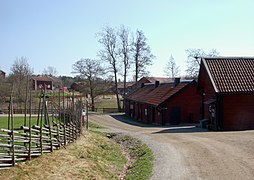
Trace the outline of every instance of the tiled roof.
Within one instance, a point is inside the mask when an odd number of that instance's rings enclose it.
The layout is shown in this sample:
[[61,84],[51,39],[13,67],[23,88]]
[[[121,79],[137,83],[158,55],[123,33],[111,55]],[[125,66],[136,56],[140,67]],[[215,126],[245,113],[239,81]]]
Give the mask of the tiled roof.
[[145,102],[146,98],[147,100],[147,95],[152,91],[154,90],[154,85],[152,84],[148,85],[147,85],[141,88],[140,86],[137,90],[136,90],[127,96],[126,98],[132,100],[140,102]]
[[241,58],[233,57],[235,58],[223,57],[220,57],[216,58],[202,58],[202,61],[207,71],[214,88],[216,92],[225,93],[233,93],[254,92],[254,58]]
[[173,82],[169,83],[161,83],[156,89],[154,84],[150,84],[146,85],[142,88],[140,88],[135,91],[131,94],[126,97],[126,99],[133,100],[133,101],[145,103],[150,104],[156,106],[160,105],[162,103],[166,100],[170,98],[193,81],[181,81],[175,88]]
[[149,96],[145,102],[149,104],[151,104],[157,106],[174,95],[190,83],[188,82],[183,82],[174,87],[174,83],[166,84],[162,84],[158,87],[154,89],[150,94],[149,92]]

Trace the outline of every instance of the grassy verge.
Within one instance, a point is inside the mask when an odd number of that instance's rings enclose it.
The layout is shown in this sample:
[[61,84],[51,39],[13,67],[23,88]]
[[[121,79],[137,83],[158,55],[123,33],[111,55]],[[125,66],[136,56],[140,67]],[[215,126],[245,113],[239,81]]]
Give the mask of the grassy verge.
[[139,140],[126,135],[118,134],[100,133],[100,129],[105,127],[103,127],[90,121],[89,122],[89,127],[91,131],[95,132],[108,137],[114,141],[118,144],[120,144],[122,148],[128,155],[131,161],[128,166],[125,173],[125,179],[131,180],[135,179],[144,180],[149,179],[152,173],[154,156],[150,148],[149,148]]
[[89,131],[90,132],[85,131],[79,138],[75,143],[70,144],[64,148],[61,149],[50,154],[44,155],[30,161],[25,162],[24,164],[20,164],[9,170],[4,170],[0,171],[0,179],[118,179],[118,176],[121,172],[126,162],[126,158],[122,154],[122,152],[118,144],[113,142],[102,134]]
[[122,135],[117,135],[112,138],[118,143],[122,145],[122,146],[129,154],[132,162],[128,168],[126,175],[126,179],[132,180],[133,179],[137,179],[142,180],[149,179],[152,173],[153,162],[154,158],[152,151],[144,144],[140,141],[134,138],[128,136]]
[[[148,179],[152,172],[152,163],[154,158],[151,150],[139,140],[120,134],[106,134],[97,130],[103,128],[99,125],[91,122],[89,122],[89,131],[84,131],[82,135],[73,143],[50,154],[46,154],[18,165],[8,170],[0,170],[0,179],[76,179],[118,179],[120,174],[124,173],[125,179]],[[127,159],[123,154],[123,150],[127,153],[130,159]],[[127,161],[131,161],[126,169]]]

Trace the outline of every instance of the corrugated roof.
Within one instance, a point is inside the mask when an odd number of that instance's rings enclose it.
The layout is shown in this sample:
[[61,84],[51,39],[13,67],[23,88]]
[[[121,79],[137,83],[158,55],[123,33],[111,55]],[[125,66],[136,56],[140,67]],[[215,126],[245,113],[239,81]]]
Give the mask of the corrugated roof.
[[219,57],[215,58],[202,58],[202,62],[203,62],[212,83],[216,92],[225,93],[235,93],[250,92],[254,92],[254,58],[232,57]]
[[160,105],[162,103],[166,100],[170,98],[193,81],[181,81],[175,88],[173,82],[169,83],[161,83],[156,89],[154,84],[150,84],[146,85],[142,88],[140,88],[133,92],[133,93],[126,97],[126,99],[133,100],[133,101],[145,103],[150,104],[156,106]]

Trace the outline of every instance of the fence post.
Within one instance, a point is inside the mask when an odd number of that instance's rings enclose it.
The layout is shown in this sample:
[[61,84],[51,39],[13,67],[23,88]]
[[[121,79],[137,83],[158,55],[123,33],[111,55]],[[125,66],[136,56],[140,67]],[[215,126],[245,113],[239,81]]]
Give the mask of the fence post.
[[11,118],[11,138],[12,144],[11,148],[12,152],[12,166],[15,166],[15,148],[14,144],[15,146],[14,141],[14,123],[13,108],[13,96],[12,98],[13,92],[13,84],[12,86],[10,100],[10,109],[11,113],[10,111],[11,115],[10,114]]
[[41,111],[40,126],[40,151],[42,155],[43,153],[43,141],[42,137],[43,133],[42,132],[43,124],[43,120],[42,119],[46,117],[44,117],[45,105],[45,89],[44,89],[43,93],[42,96],[43,94],[43,99]]
[[31,93],[32,95],[31,88],[30,86],[30,107],[29,122],[29,144],[28,155],[28,159],[31,160],[31,139],[32,133],[31,129],[32,119],[32,113],[31,115],[32,111],[31,113],[32,107],[32,97]]
[[86,95],[86,128],[88,131],[88,95]]
[[[52,138],[51,125],[49,118],[49,116],[48,119],[48,124],[49,132],[50,146],[50,151],[53,152],[53,147]],[[52,121],[54,116],[54,111],[52,115]],[[48,116],[48,112],[47,115]]]
[[61,93],[59,88],[59,92],[58,97],[59,95],[58,100],[58,102],[59,106],[58,104],[58,109],[59,115],[58,113],[58,118],[56,118],[57,132],[57,139],[59,146],[60,149],[61,141],[61,137],[59,135],[59,130],[61,119],[61,102],[59,101],[61,101],[60,97]]
[[39,100],[38,115],[37,120],[37,126],[39,126],[40,115],[41,111],[41,101],[42,97],[41,97],[43,93],[41,89],[41,94],[39,96],[40,99]]
[[65,100],[64,102],[65,99],[64,94],[65,96],[64,92],[64,88],[63,91],[63,112],[64,126],[64,145],[66,145],[66,139],[67,141],[66,136],[66,128],[65,115]]

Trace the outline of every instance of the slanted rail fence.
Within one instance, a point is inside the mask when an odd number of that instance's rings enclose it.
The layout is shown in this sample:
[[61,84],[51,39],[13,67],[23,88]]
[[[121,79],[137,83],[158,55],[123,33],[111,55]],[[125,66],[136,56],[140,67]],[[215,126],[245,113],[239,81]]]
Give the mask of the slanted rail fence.
[[46,90],[42,90],[40,95],[38,114],[36,115],[32,114],[32,94],[30,91],[30,98],[28,95],[27,104],[27,111],[31,113],[25,113],[23,117],[23,125],[18,128],[15,124],[17,117],[14,117],[13,106],[13,100],[12,93],[10,96],[8,118],[7,123],[8,128],[0,128],[0,169],[5,169],[16,165],[20,161],[31,160],[31,158],[40,156],[45,153],[49,153],[61,148],[69,143],[74,142],[82,131],[82,103],[81,99],[75,98],[74,93],[69,104],[66,103],[64,93],[59,91],[58,102],[51,102],[49,97],[47,97]]

